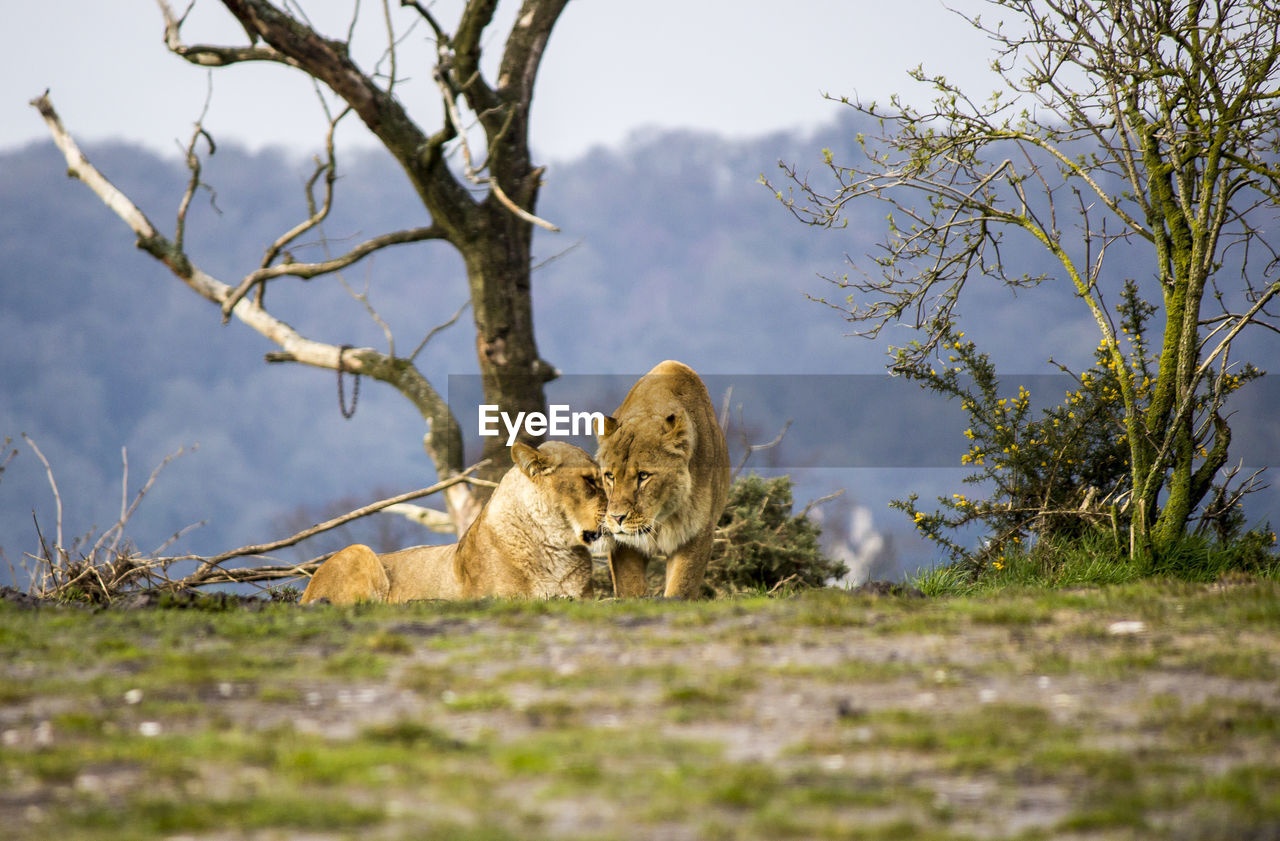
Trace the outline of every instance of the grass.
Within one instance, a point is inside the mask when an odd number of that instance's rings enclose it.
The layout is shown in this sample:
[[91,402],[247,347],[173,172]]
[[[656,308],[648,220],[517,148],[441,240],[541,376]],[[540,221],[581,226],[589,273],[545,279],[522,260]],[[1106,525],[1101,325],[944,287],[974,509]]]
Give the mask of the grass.
[[[743,597],[691,604],[650,601],[428,603],[352,608],[269,605],[260,610],[0,608],[0,824],[12,838],[345,837],[626,841],[670,837],[718,839],[977,839],[1266,837],[1280,826],[1280,581],[1258,576],[1221,585],[1146,578],[1103,587],[1028,588],[919,599],[816,591],[785,598]],[[1144,623],[1138,632],[1111,633],[1120,621]]]
[[1232,575],[1280,581],[1280,554],[1254,540],[1244,540],[1223,544],[1201,537],[1188,537],[1163,555],[1149,567],[1141,567],[1129,561],[1108,536],[1090,535],[1074,541],[1053,541],[1011,549],[999,565],[987,564],[977,573],[964,565],[935,566],[914,577],[910,583],[929,596],[990,594],[1011,590],[1105,587],[1128,584],[1144,580],[1179,580],[1207,584]]

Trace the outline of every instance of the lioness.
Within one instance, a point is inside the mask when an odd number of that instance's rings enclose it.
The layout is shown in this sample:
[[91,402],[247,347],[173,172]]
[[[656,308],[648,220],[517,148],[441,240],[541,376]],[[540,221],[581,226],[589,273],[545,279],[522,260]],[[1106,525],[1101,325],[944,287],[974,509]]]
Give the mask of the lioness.
[[536,449],[517,441],[510,450],[515,467],[506,473],[471,527],[457,543],[440,546],[420,546],[380,555],[363,545],[350,545],[320,565],[299,601],[306,603],[322,598],[338,604],[371,601],[403,602],[415,599],[461,599],[488,596],[546,598],[558,596],[581,597],[591,595],[591,559],[588,546],[601,537],[601,522],[606,503],[596,463],[580,447],[549,440]]
[[605,419],[597,455],[609,500],[605,524],[615,537],[609,561],[616,596],[623,597],[646,596],[645,572],[650,556],[660,553],[668,555],[664,592],[667,597],[699,598],[717,524],[726,502],[730,480],[727,444],[705,385],[695,371],[678,361],[661,362],[633,386],[613,416]]

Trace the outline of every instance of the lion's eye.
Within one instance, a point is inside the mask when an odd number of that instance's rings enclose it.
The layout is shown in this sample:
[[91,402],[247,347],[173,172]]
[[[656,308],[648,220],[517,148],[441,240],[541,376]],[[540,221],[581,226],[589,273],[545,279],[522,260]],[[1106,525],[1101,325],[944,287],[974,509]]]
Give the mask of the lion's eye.
[[649,478],[653,474],[643,471],[637,471],[637,479],[639,482],[643,482]]
[[612,482],[614,478],[613,474],[611,472],[607,472],[603,474],[604,479],[609,482]]

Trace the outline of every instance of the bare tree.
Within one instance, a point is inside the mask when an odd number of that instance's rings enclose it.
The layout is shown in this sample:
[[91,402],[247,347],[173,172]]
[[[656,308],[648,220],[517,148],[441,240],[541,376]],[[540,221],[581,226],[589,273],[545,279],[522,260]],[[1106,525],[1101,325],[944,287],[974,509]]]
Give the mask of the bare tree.
[[[530,283],[533,225],[555,227],[533,215],[543,170],[532,163],[528,140],[531,101],[538,70],[549,36],[567,0],[523,0],[502,49],[496,80],[487,78],[481,67],[483,36],[494,20],[499,0],[467,0],[451,31],[434,14],[429,3],[401,0],[398,9],[381,0],[388,38],[382,58],[374,68],[361,67],[352,57],[351,42],[361,4],[356,0],[345,39],[335,39],[314,29],[297,1],[278,6],[264,0],[220,0],[248,36],[246,45],[189,44],[182,37],[190,6],[180,15],[160,0],[166,46],[173,54],[193,64],[213,68],[250,63],[282,64],[305,74],[336,97],[323,157],[307,185],[308,217],[267,244],[262,261],[231,285],[210,275],[194,263],[183,247],[187,210],[200,184],[200,140],[213,152],[213,139],[201,120],[186,151],[191,176],[171,235],[164,235],[136,205],[88,162],[59,118],[47,94],[34,101],[66,159],[70,174],[80,179],[132,228],[140,247],[165,265],[194,291],[281,347],[267,361],[292,362],[364,375],[391,385],[412,402],[427,423],[424,445],[442,482],[463,472],[460,426],[443,398],[414,364],[431,333],[406,355],[399,354],[389,332],[386,352],[302,336],[265,305],[265,286],[282,278],[309,278],[341,271],[381,249],[433,240],[453,246],[464,260],[485,400],[512,412],[544,411],[544,384],[557,375],[554,368],[539,357],[533,329]],[[354,114],[394,156],[431,217],[430,225],[375,235],[340,255],[314,261],[295,260],[298,238],[322,225],[333,205],[337,172],[333,132],[347,115]],[[443,107],[433,132],[424,129],[395,94],[401,71],[395,56],[406,31],[425,25],[435,45],[435,65],[428,70],[439,89]],[[448,514],[460,531],[474,518],[480,504],[469,483],[455,483],[445,491]],[[497,476],[510,464],[498,438],[485,440],[486,476]],[[460,152],[461,167],[449,163]]]
[[[927,337],[899,353],[898,365],[923,364],[953,338],[953,310],[967,282],[983,275],[1017,287],[1065,281],[1091,315],[1119,381],[1131,471],[1127,505],[1133,555],[1146,558],[1177,542],[1227,460],[1230,432],[1222,402],[1254,369],[1229,362],[1230,346],[1248,326],[1277,330],[1270,304],[1279,291],[1274,211],[1280,199],[1280,9],[1271,0],[992,0],[999,23],[969,20],[995,44],[995,67],[1012,93],[979,101],[941,76],[912,74],[937,92],[933,109],[921,111],[894,99],[887,106],[842,100],[886,127],[882,138],[859,138],[866,158],[848,167],[826,155],[835,190],[816,188],[784,166],[801,196],[777,194],[803,221],[824,226],[839,224],[846,204],[869,197],[890,205],[889,233],[872,273],[838,282],[850,296],[840,307],[870,336],[888,322],[905,321]],[[1159,287],[1164,325],[1154,378],[1126,363],[1124,344],[1141,348],[1142,337],[1125,336],[1115,312],[1124,279],[1105,259],[1120,250],[1144,256]],[[1028,237],[1050,256],[1058,271],[1035,276],[1009,263],[1006,237]]]

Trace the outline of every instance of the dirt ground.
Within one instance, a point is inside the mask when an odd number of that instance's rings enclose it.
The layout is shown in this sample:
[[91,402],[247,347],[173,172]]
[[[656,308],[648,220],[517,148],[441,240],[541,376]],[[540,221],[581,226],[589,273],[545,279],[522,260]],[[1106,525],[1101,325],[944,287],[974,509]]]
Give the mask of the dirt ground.
[[854,838],[1093,838],[1280,839],[1280,588],[1272,581],[1223,585],[1147,585],[1105,590],[940,600],[821,591],[795,597],[686,604],[659,601],[303,608],[90,610],[0,606],[0,823],[22,838],[488,838],[555,839]]

